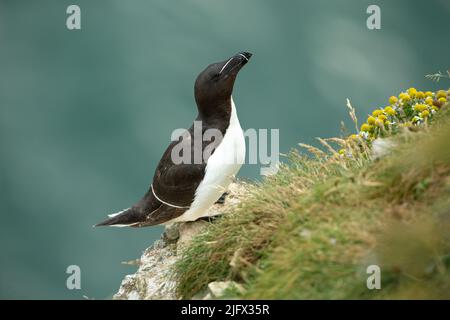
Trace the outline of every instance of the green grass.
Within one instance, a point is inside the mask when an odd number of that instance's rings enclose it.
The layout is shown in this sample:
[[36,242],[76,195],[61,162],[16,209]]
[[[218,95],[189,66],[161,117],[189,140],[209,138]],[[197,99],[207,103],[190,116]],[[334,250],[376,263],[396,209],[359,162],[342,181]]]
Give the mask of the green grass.
[[[209,226],[207,232],[197,236],[176,265],[176,274],[179,282],[178,293],[181,298],[189,298],[204,289],[209,282],[219,280],[233,280],[243,284],[247,291],[243,293],[234,292],[231,297],[250,299],[367,299],[450,298],[450,117],[448,112],[442,111],[433,124],[415,132],[405,129],[394,137],[395,146],[390,154],[377,160],[371,159],[369,150],[357,142],[349,140],[331,139],[323,142],[326,152],[306,145],[312,156],[293,151],[278,173],[260,183],[248,186],[248,194],[238,207]],[[381,267],[382,290],[368,290],[366,286],[366,267],[373,264]],[[352,151],[352,157],[340,154],[333,149],[331,143]]]

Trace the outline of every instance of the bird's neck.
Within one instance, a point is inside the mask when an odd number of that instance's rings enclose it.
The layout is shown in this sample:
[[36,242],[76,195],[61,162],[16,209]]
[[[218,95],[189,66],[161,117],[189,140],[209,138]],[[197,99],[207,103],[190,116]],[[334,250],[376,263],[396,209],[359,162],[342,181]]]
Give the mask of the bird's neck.
[[222,131],[227,129],[231,117],[232,109],[232,100],[231,95],[229,98],[224,100],[224,101],[207,104],[204,104],[200,106],[198,104],[198,112],[199,110],[198,120],[204,122],[207,126],[211,127],[216,128]]

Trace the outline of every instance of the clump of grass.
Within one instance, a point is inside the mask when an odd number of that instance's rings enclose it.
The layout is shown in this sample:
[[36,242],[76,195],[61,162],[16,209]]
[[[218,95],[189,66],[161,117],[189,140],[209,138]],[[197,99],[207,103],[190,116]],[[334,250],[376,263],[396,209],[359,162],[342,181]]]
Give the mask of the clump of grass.
[[[391,298],[450,298],[450,139],[450,124],[448,112],[444,111],[435,120],[433,126],[428,126],[428,121],[420,126],[421,130],[413,133],[406,129],[399,129],[390,154],[376,161],[371,158],[370,142],[352,138],[319,139],[323,149],[302,145],[312,155],[304,155],[297,151],[291,151],[287,164],[282,165],[278,173],[257,184],[250,185],[246,199],[235,209],[210,226],[207,232],[198,236],[184,252],[175,269],[178,280],[178,295],[183,298],[189,298],[206,287],[209,282],[219,280],[232,280],[245,284],[245,293],[235,293],[236,297],[255,299],[303,299],[322,298],[326,299]],[[366,286],[366,267],[372,264],[380,265],[382,273],[382,290],[368,290]],[[350,114],[355,111],[350,105]]]
[[[374,163],[369,163],[352,175],[338,177],[315,185],[309,193],[295,200],[298,209],[290,214],[272,242],[267,258],[260,262],[264,267],[262,272],[255,272],[252,280],[247,283],[247,293],[242,297],[257,299],[312,299],[417,298],[450,298],[450,269],[446,259],[450,253],[450,223],[450,143],[448,139],[450,132],[449,124],[446,120],[445,126],[413,137],[400,137],[395,153]],[[373,264],[380,266],[382,273],[382,290],[369,291],[366,286],[366,268]]]
[[317,152],[317,158],[313,159],[294,151],[289,155],[289,165],[282,165],[279,171],[276,175],[269,177],[262,183],[249,185],[248,196],[236,209],[222,217],[218,222],[211,225],[206,232],[195,238],[190,246],[183,254],[176,266],[179,284],[178,289],[180,297],[189,298],[202,289],[211,281],[226,279],[231,279],[241,282],[247,282],[252,275],[254,268],[258,269],[259,262],[267,253],[267,249],[281,226],[285,224],[289,212],[296,212],[297,204],[293,202],[292,195],[300,198],[319,182],[351,170],[348,165],[357,166],[357,162],[340,157],[337,153],[325,160],[324,153],[317,149],[310,147],[308,148]]

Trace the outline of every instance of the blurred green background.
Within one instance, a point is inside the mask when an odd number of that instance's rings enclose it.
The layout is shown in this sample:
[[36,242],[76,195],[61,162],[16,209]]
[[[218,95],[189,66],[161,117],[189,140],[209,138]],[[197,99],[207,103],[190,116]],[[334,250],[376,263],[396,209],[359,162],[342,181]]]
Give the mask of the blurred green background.
[[[123,276],[134,271],[133,267],[121,265],[121,261],[134,259],[160,235],[162,227],[139,229],[92,229],[92,225],[111,213],[129,206],[146,191],[159,158],[169,141],[172,129],[190,126],[196,112],[193,96],[193,83],[198,73],[210,63],[222,60],[243,49],[254,53],[252,60],[240,74],[235,87],[234,97],[243,128],[280,128],[280,151],[284,153],[299,142],[311,143],[316,136],[328,137],[338,135],[341,119],[349,123],[344,98],[350,97],[361,118],[372,108],[385,105],[389,96],[411,86],[426,90],[434,90],[442,86],[424,79],[424,75],[449,68],[450,1],[446,0],[420,1],[354,1],[172,0],[36,1],[0,0],[0,214],[0,298],[81,298],[85,296],[98,299],[110,298],[117,289]],[[66,30],[66,9],[71,3],[81,6],[82,31]],[[381,6],[382,29],[374,31],[366,29],[366,8],[370,3]],[[82,274],[81,290],[66,290],[66,267],[72,264],[80,265]],[[240,177],[258,179],[259,166],[246,165],[241,171]]]

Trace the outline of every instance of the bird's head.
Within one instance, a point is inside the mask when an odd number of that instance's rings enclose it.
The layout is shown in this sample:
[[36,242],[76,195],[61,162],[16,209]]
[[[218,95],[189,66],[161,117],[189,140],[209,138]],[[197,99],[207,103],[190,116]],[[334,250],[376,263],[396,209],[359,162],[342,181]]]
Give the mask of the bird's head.
[[208,113],[209,112],[213,112],[212,108],[224,104],[229,101],[233,90],[234,83],[238,73],[244,65],[248,62],[252,55],[251,53],[245,52],[240,52],[224,61],[214,63],[205,68],[198,76],[195,82],[195,99],[200,112]]

